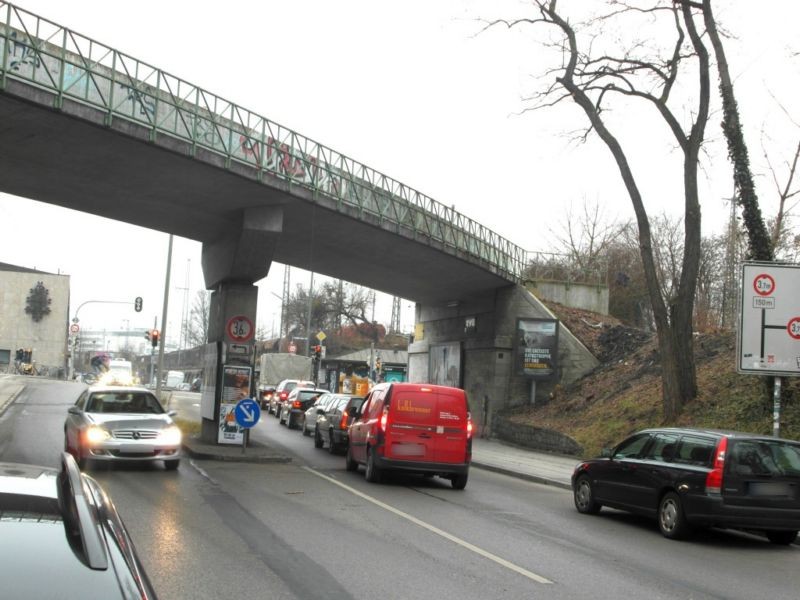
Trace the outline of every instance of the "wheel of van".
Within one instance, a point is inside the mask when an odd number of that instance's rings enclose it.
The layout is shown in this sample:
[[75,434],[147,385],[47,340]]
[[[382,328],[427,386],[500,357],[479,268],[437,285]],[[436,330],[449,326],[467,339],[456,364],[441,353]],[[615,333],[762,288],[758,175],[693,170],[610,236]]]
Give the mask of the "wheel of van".
[[798,532],[790,530],[788,531],[769,531],[765,532],[768,539],[771,543],[781,545],[789,545],[797,539]]
[[663,535],[670,539],[682,539],[688,536],[690,529],[683,510],[682,503],[679,496],[674,492],[669,492],[663,496],[659,505],[658,516],[659,527]]
[[346,454],[345,463],[346,471],[353,472],[358,469],[358,463],[352,458],[351,449],[349,445]]
[[322,448],[324,444],[324,441],[320,434],[319,429],[318,427],[315,427],[314,436],[314,444],[315,448]]
[[375,463],[374,450],[367,448],[367,456],[365,476],[366,480],[371,483],[380,483],[382,479],[382,470]]
[[285,425],[286,423],[286,422],[283,418],[283,412],[282,409],[279,413],[278,419],[280,424]]
[[576,481],[573,494],[575,506],[579,513],[588,514],[598,514],[603,506],[595,500],[590,478],[586,475],[580,475]]
[[328,449],[330,454],[336,454],[338,450],[338,448],[335,443],[334,439],[334,435],[332,430],[329,430],[329,445]]
[[311,435],[311,432],[307,430],[305,414],[303,417],[302,424],[302,434],[307,437]]
[[458,490],[462,490],[466,487],[468,479],[468,473],[463,473],[451,476],[451,484],[454,489]]
[[288,429],[292,429],[296,426],[293,420],[293,416],[291,412],[288,413],[286,420],[286,424]]

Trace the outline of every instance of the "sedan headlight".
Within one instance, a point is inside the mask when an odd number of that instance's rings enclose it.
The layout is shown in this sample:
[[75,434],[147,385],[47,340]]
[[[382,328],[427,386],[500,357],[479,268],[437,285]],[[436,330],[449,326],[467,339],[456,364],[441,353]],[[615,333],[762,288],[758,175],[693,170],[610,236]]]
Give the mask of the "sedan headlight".
[[182,435],[181,431],[178,427],[173,425],[162,430],[159,435],[159,442],[166,445],[179,445],[182,439]]
[[86,431],[86,437],[87,441],[91,444],[97,444],[110,439],[111,435],[109,431],[103,428],[96,426],[90,426]]

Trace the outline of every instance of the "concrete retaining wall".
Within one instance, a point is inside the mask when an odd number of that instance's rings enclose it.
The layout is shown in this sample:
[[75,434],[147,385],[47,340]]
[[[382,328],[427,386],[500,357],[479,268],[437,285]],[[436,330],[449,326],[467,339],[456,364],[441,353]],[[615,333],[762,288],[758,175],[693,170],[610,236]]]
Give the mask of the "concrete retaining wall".
[[609,315],[609,290],[607,286],[567,282],[532,280],[524,283],[526,288],[542,300],[555,302],[566,306],[590,311],[605,315]]
[[532,449],[581,457],[584,449],[575,440],[568,436],[552,430],[519,424],[512,422],[503,416],[494,415],[492,431],[493,435],[499,439],[520,446]]

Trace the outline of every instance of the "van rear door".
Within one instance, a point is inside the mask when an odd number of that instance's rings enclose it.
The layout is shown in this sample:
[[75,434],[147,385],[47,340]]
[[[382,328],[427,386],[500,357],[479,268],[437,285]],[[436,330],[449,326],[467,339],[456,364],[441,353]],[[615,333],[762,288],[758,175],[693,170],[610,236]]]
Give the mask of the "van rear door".
[[467,431],[468,415],[466,395],[462,390],[454,388],[438,388],[436,395],[437,402],[436,407],[434,458],[435,462],[455,464],[461,464],[468,462],[467,455],[467,449],[468,435]]
[[435,458],[434,438],[435,434],[435,422],[437,411],[437,395],[429,386],[416,386],[411,388],[399,387],[392,390],[389,417],[385,434],[386,438],[385,457],[391,459],[424,462],[433,462]]

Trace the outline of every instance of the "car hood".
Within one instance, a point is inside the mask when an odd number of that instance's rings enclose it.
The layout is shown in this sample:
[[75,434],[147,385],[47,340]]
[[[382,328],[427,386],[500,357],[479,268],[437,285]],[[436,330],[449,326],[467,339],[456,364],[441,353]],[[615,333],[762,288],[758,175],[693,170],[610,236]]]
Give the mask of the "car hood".
[[172,424],[171,418],[166,414],[159,415],[147,414],[139,414],[87,413],[88,420],[96,425],[101,425],[110,430],[134,428],[149,429],[163,429]]

